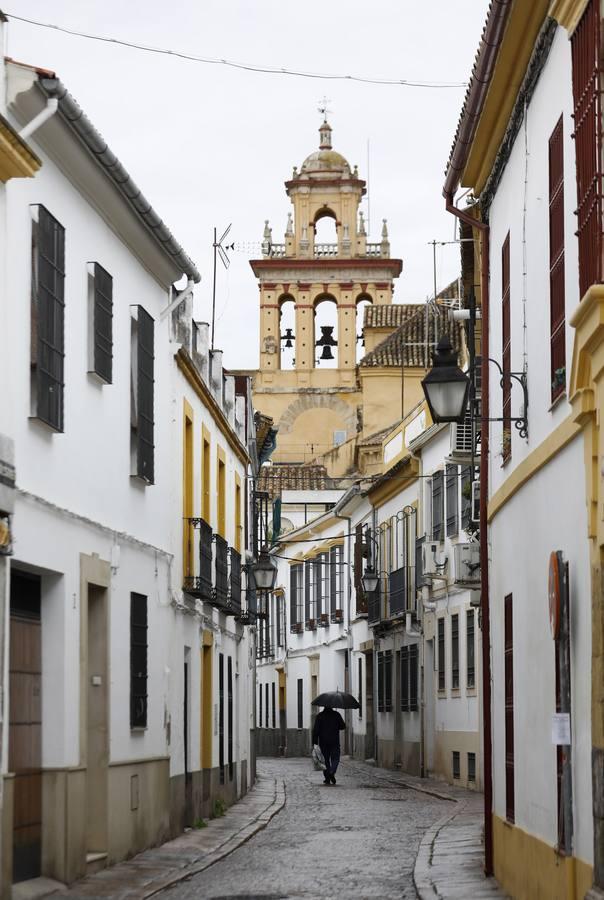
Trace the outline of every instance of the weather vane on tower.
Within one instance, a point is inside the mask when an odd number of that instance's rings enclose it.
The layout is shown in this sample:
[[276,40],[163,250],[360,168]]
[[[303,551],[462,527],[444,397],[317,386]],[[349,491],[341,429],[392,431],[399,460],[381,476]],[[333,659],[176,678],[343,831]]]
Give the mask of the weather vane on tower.
[[333,112],[328,107],[327,103],[332,102],[325,96],[324,96],[317,110],[322,114],[324,118],[324,122],[327,122],[327,114]]

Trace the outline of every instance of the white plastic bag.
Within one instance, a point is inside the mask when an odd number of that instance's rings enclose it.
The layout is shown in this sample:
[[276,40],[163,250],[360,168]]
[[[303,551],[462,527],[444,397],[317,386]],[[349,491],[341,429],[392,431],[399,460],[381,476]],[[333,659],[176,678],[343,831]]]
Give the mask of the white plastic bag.
[[319,745],[314,745],[311,753],[311,757],[313,764],[315,770],[319,771],[325,769],[325,761]]

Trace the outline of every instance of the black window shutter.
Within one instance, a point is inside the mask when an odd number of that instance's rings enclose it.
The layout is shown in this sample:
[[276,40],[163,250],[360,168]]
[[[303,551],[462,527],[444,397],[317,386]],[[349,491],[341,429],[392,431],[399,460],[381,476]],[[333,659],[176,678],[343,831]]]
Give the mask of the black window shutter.
[[303,679],[297,679],[297,723],[299,729],[303,728]]
[[384,657],[383,652],[378,652],[377,657],[378,679],[378,711],[383,712],[384,710]]
[[418,686],[418,677],[419,661],[418,644],[412,644],[409,648],[409,707],[411,711],[417,711],[419,707]]
[[138,310],[137,348],[138,352],[137,390],[138,412],[137,456],[137,475],[149,483],[154,483],[154,319],[139,305]]
[[232,780],[234,773],[233,740],[233,735],[234,727],[233,723],[234,719],[233,712],[233,661],[230,655],[227,658],[227,679],[228,701],[228,753],[229,779]]
[[443,489],[443,471],[436,471],[432,477],[432,539],[436,541],[442,541],[444,536],[443,531],[444,502]]
[[408,711],[410,707],[409,682],[409,647],[406,646],[401,649],[400,654],[401,676],[401,711]]
[[63,431],[64,423],[64,293],[65,271],[65,228],[42,206],[37,206],[38,219],[33,238],[34,244],[33,253],[34,261],[32,325],[32,374],[35,380],[36,416],[58,431]]
[[145,728],[147,724],[147,688],[148,654],[147,633],[148,627],[147,596],[131,592],[130,613],[130,718],[131,728]]
[[94,371],[107,383],[112,383],[112,353],[113,281],[112,277],[99,263],[94,263],[94,293],[93,316],[94,351]]
[[220,778],[222,784],[224,781],[224,711],[225,701],[224,654],[220,652],[219,657],[219,756]]
[[385,711],[392,711],[392,651],[389,650],[384,652],[384,668],[385,690],[384,705]]

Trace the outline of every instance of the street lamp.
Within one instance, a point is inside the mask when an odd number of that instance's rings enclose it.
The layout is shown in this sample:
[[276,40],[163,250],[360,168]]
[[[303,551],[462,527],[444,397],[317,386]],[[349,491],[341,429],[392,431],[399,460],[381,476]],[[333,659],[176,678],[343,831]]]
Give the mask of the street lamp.
[[265,545],[261,550],[257,561],[252,564],[251,568],[257,590],[264,591],[271,591],[274,587],[277,576],[277,569],[270,556],[267,548]]
[[463,422],[467,403],[470,384],[470,379],[457,365],[458,354],[453,348],[449,337],[445,335],[440,339],[433,357],[433,367],[422,381],[422,385],[432,418],[434,423],[449,422]]
[[366,569],[361,578],[364,590],[366,594],[373,594],[377,589],[379,582],[379,577],[377,572],[372,566],[366,567]]

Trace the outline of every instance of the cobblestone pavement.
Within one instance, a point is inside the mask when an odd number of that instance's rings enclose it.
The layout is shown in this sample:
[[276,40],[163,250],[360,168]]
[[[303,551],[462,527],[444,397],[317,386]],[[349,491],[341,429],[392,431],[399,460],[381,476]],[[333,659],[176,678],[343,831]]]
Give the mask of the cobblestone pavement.
[[356,898],[417,898],[413,882],[413,868],[420,841],[426,830],[453,806],[445,799],[411,789],[396,778],[384,779],[384,771],[344,760],[337,773],[338,784],[333,787],[323,786],[321,773],[313,772],[308,759],[261,759],[258,771],[285,781],[286,805],[264,829],[227,857],[204,871],[157,895],[162,900],[191,900],[201,898],[217,900],[276,900],[301,897],[311,900],[329,898],[352,900]]

